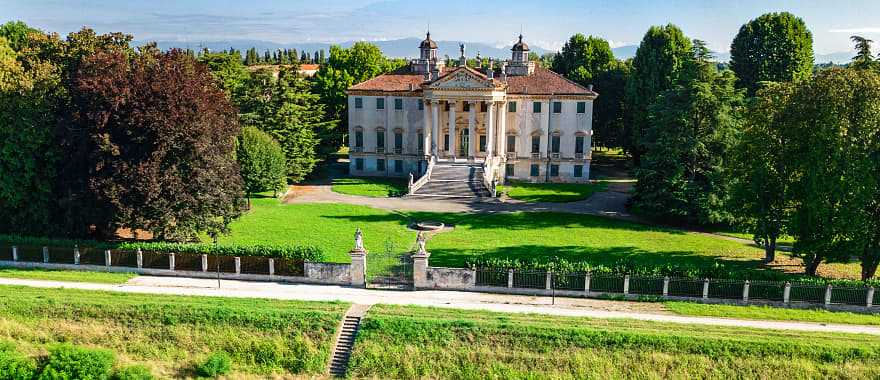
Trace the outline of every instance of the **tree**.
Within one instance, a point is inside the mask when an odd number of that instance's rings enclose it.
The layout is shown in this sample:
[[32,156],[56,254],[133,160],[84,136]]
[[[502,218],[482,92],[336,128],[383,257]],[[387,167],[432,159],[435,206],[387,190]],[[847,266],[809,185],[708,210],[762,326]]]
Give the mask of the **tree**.
[[851,36],[851,40],[855,43],[855,47],[857,51],[857,55],[853,58],[852,67],[859,69],[869,69],[875,67],[874,57],[871,51],[871,45],[873,41],[860,36]]
[[579,33],[570,37],[563,47],[560,53],[553,58],[552,70],[565,76],[570,79],[583,85],[592,84],[594,77],[604,70],[615,60],[609,44],[606,40],[592,36],[586,37]]
[[[46,235],[54,232],[52,217],[57,207],[53,193],[56,176],[56,162],[58,155],[54,138],[55,120],[60,90],[60,75],[57,67],[50,62],[29,55],[19,54],[11,48],[4,36],[0,38],[0,173],[6,173],[0,177],[0,229],[4,233]],[[17,46],[21,49],[27,44],[27,40],[17,40]]]
[[205,64],[217,81],[219,85],[230,97],[234,97],[243,90],[244,83],[246,82],[249,75],[247,68],[242,64],[240,56],[235,53],[222,53],[209,53],[202,55],[199,59],[200,62]]
[[730,64],[738,79],[738,87],[747,89],[748,95],[753,96],[762,81],[785,82],[804,80],[810,78],[813,68],[812,35],[803,20],[787,12],[765,14],[743,25],[732,42]]
[[725,156],[735,140],[735,133],[739,125],[738,113],[743,97],[734,87],[735,78],[730,71],[719,72],[714,64],[709,61],[704,45],[698,41],[694,45],[691,58],[684,62],[678,81],[671,89],[664,91],[650,107],[647,119],[648,126],[643,141],[647,149],[636,175],[637,182],[632,200],[634,209],[649,217],[678,222],[704,224],[723,222],[729,219],[725,204],[727,190],[724,178]]
[[71,169],[84,169],[67,174],[85,179],[86,187],[84,191],[76,187],[65,189],[74,199],[107,212],[81,215],[82,231],[93,225],[105,233],[120,228],[151,231],[157,238],[188,240],[203,232],[214,234],[226,231],[229,222],[240,214],[242,186],[234,156],[234,140],[239,131],[235,110],[206,67],[179,50],[162,53],[155,49],[146,49],[133,55],[118,47],[98,50],[84,59],[72,79],[71,96],[76,109],[69,122],[71,132],[64,137],[77,149],[66,151],[65,161],[79,162]]
[[309,92],[309,84],[296,74],[295,68],[282,68],[276,80],[270,72],[263,70],[254,73],[247,83],[245,93],[238,98],[242,124],[246,126],[254,126],[267,133],[280,143],[286,159],[287,175],[294,181],[300,181],[312,171],[318,160],[317,151],[320,136],[335,126],[335,122],[325,120],[326,111],[318,96]]
[[244,189],[248,199],[248,205],[250,209],[250,199],[253,194],[265,191],[278,191],[283,189],[286,184],[286,165],[284,153],[277,141],[267,134],[254,127],[245,127],[238,138],[236,148],[236,157],[239,164],[241,176],[243,181]]
[[678,79],[679,74],[685,64],[692,58],[691,43],[677,26],[670,24],[665,26],[654,26],[649,29],[640,44],[632,63],[632,71],[627,83],[626,98],[629,109],[629,128],[626,132],[627,136],[625,148],[632,156],[637,168],[640,164],[641,156],[646,152],[646,147],[643,141],[648,125],[648,110],[650,106],[660,94],[670,89]]
[[595,146],[614,147],[619,147],[627,145],[625,139],[626,134],[625,119],[625,106],[626,84],[632,69],[631,60],[625,61],[613,61],[594,77],[595,89],[600,95],[594,102],[593,115],[593,142]]
[[0,25],[0,37],[4,37],[9,48],[14,51],[21,51],[28,40],[31,33],[41,33],[39,30],[32,28],[23,22],[19,21],[11,21],[4,24]]
[[794,88],[790,83],[774,83],[758,91],[746,114],[743,131],[737,144],[732,150],[728,176],[731,187],[729,208],[737,223],[753,234],[754,241],[765,248],[765,262],[769,263],[775,260],[776,241],[787,227],[788,213],[793,206],[787,196],[791,179],[788,166],[788,159],[784,154],[787,144],[783,134],[784,124],[789,116],[788,110]]

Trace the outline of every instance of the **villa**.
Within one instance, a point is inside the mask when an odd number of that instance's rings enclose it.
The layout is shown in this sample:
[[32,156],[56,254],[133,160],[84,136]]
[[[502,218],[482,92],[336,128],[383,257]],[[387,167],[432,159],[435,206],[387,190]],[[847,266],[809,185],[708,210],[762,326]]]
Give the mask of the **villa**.
[[355,85],[348,89],[350,168],[351,175],[378,176],[411,176],[410,194],[441,196],[494,196],[494,186],[510,179],[534,182],[587,182],[590,174],[593,101],[599,94],[528,60],[529,48],[520,35],[509,60],[468,67],[463,44],[459,61],[450,67],[439,57],[437,44],[428,33],[420,45],[420,57],[402,68]]

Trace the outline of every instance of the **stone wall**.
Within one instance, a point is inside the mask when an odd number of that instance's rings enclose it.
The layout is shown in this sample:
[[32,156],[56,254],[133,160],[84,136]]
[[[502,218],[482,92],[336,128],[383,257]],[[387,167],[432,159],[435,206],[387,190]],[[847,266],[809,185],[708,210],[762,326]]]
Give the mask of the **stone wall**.
[[470,269],[454,268],[432,267],[427,267],[426,280],[427,281],[426,288],[441,289],[467,290],[475,287],[476,276],[475,271]]
[[320,283],[337,284],[351,284],[351,264],[323,263],[319,263],[305,262],[305,277]]

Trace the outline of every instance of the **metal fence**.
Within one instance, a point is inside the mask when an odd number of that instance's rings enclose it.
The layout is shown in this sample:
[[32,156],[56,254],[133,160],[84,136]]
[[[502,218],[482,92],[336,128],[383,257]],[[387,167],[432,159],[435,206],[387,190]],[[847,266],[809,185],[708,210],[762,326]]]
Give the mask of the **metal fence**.
[[602,275],[592,275],[590,283],[590,291],[606,293],[624,293],[624,276]]
[[629,293],[643,295],[663,295],[664,285],[664,277],[642,277],[634,276],[629,278]]
[[[136,251],[120,250],[110,250],[111,266],[117,266],[133,268],[138,268],[138,254]],[[160,269],[168,269],[167,265],[166,267]]]
[[269,275],[270,271],[269,258],[263,257],[240,257],[240,273],[245,274],[250,274]]
[[547,289],[547,272],[541,271],[515,271],[513,274],[513,287],[520,288],[543,289]]
[[106,265],[105,251],[103,250],[91,247],[79,247],[78,250],[80,254],[79,263],[86,265]]
[[478,269],[476,271],[476,277],[475,282],[476,286],[501,287],[508,287],[508,279],[509,271],[505,270],[485,269]]
[[751,281],[749,289],[749,299],[757,300],[774,301],[780,302],[785,300],[784,299],[785,284],[780,282],[766,281]]
[[275,259],[274,264],[275,274],[282,276],[293,276],[300,277],[305,276],[304,261],[295,259],[283,259]]
[[174,256],[174,270],[198,271],[202,271],[202,258],[201,254],[183,253],[179,253]]
[[554,273],[552,277],[553,284],[552,285],[554,289],[562,290],[583,291],[586,287],[586,273],[580,272],[572,272],[570,273]]

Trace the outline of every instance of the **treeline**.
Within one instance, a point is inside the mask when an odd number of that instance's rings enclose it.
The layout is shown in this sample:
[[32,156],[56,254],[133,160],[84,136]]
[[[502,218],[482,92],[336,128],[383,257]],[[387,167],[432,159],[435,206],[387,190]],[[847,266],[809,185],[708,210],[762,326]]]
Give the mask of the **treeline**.
[[[252,47],[243,54],[234,48],[221,52],[236,55],[242,57],[242,64],[247,66],[262,65],[287,65],[310,64],[326,64],[325,50],[321,49],[310,53],[306,51],[302,51],[298,52],[297,49],[292,48],[288,49],[278,49],[274,51],[264,50],[261,55],[256,48]],[[210,53],[207,51],[203,51],[202,54]]]
[[229,223],[247,209],[247,198],[258,192],[282,190],[288,182],[303,180],[323,157],[342,145],[345,89],[354,83],[394,68],[397,63],[386,59],[375,46],[363,43],[348,49],[334,47],[333,54],[313,80],[298,76],[295,67],[283,67],[276,71],[247,69],[238,52],[200,53],[179,50],[161,51],[153,44],[136,48],[131,46],[132,36],[118,33],[99,35],[87,27],[64,38],[37,30],[17,21],[0,26],[0,216],[0,233],[73,238],[108,238],[121,229],[150,232],[156,240],[194,241],[202,233],[215,236],[226,231]]
[[595,145],[622,148],[631,155],[637,180],[630,207],[639,214],[666,223],[711,226],[732,226],[748,231],[766,250],[766,262],[774,261],[776,239],[785,234],[795,237],[794,254],[804,259],[807,274],[813,275],[822,262],[847,262],[857,257],[861,263],[863,279],[874,278],[880,257],[880,138],[880,64],[871,52],[872,41],[853,35],[858,53],[849,67],[814,69],[811,33],[801,19],[789,13],[769,13],[743,25],[732,43],[730,65],[717,65],[702,40],[688,38],[676,25],[651,27],[645,35],[633,59],[625,61],[615,60],[606,40],[576,34],[552,60],[553,69],[582,84],[593,84],[600,97],[596,100],[594,120]]

